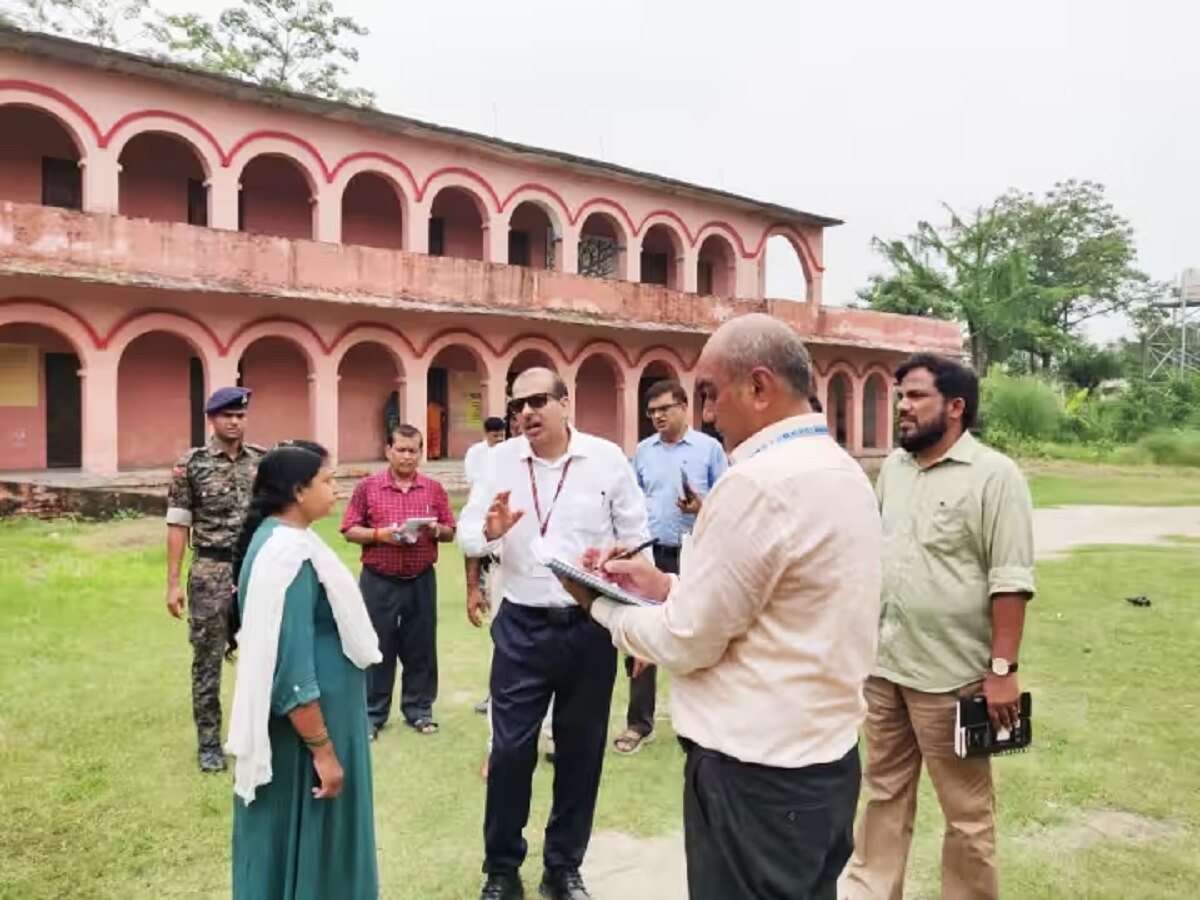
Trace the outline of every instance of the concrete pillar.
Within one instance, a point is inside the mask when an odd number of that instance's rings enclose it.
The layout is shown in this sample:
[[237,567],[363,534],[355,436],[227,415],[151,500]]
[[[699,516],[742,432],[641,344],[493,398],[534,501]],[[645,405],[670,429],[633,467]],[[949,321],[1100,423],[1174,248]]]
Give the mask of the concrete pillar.
[[[236,386],[238,374],[237,369],[239,360],[235,357],[226,355],[227,356],[206,357],[205,362],[208,381],[205,387],[206,397],[219,387]],[[253,405],[253,397],[250,401]]]
[[617,272],[620,279],[636,283],[640,282],[642,277],[641,264],[642,241],[640,237],[630,239],[628,245],[620,250],[618,255]]
[[619,442],[627,457],[632,457],[635,453],[638,441],[639,425],[638,381],[636,372],[632,371],[625,372],[624,385],[618,389],[619,399],[619,408],[622,414],[621,438]]
[[81,466],[86,474],[112,475],[118,472],[118,397],[117,384],[119,356],[112,352],[96,351],[80,370],[82,411],[82,443]]
[[863,449],[863,415],[864,383],[862,379],[854,376],[848,376],[851,394],[847,399],[849,406],[847,411],[848,449],[854,456],[861,456]]
[[120,169],[116,155],[110,151],[97,149],[90,152],[87,157],[79,163],[82,170],[82,203],[84,211],[89,212],[115,215],[119,213],[119,175]]
[[814,271],[807,287],[806,300],[813,305],[814,309],[819,309],[822,303],[823,283],[823,273]]
[[341,243],[342,233],[342,217],[341,194],[327,184],[319,187],[311,201],[313,205],[313,240],[329,243]]
[[484,261],[499,264],[508,264],[508,252],[509,224],[508,217],[497,214],[493,214],[491,218],[485,221],[482,227]]
[[507,420],[507,382],[508,364],[506,358],[489,358],[486,362],[486,369],[481,378],[481,390],[484,408],[483,413],[484,417],[494,416]]
[[676,257],[676,264],[677,270],[682,276],[679,280],[681,290],[687,293],[696,293],[698,288],[698,247],[689,247],[680,255]]
[[409,204],[402,225],[404,233],[403,240],[403,249],[408,252],[427,255],[429,248],[428,244],[430,204],[426,202],[418,203],[414,201]]
[[206,183],[208,192],[208,223],[210,228],[237,231],[239,227],[238,214],[240,190],[239,174],[228,168],[222,167],[214,170]]
[[338,459],[338,382],[340,378],[332,357],[322,356],[314,361],[312,370],[309,375],[309,400],[313,439],[324,446],[329,452],[332,463],[336,466]]
[[578,255],[579,229],[577,225],[563,226],[562,235],[556,246],[556,266],[558,271],[570,274],[578,274]]
[[413,425],[418,428],[426,439],[423,441],[422,462],[427,459],[428,443],[427,428],[428,392],[427,388],[428,360],[418,360],[413,363],[411,370],[403,380],[401,399],[401,421]]

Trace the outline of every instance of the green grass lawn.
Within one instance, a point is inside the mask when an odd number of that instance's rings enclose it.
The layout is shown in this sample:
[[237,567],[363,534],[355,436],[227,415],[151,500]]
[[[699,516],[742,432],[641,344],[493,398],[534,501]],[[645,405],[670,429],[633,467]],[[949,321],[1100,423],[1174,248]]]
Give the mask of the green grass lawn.
[[[95,525],[0,521],[0,786],[8,809],[0,837],[0,898],[191,898],[228,896],[230,785],[228,777],[203,777],[196,771],[188,686],[190,655],[184,624],[168,618],[162,602],[164,556],[160,523],[144,520]],[[1193,676],[1200,639],[1200,550],[1193,544],[1156,548],[1105,548],[1042,566],[1022,658],[1024,684],[1035,692],[1036,750],[996,762],[1005,898],[1192,899],[1200,882],[1200,779],[1196,765],[1200,728]],[[384,898],[468,898],[478,890],[484,791],[479,775],[486,724],[471,708],[483,693],[489,646],[485,633],[469,627],[463,614],[461,559],[450,549],[440,564],[441,734],[429,737],[390,727],[375,746],[376,817]],[[632,759],[608,756],[596,827],[653,836],[680,828],[680,755],[664,722],[660,740]],[[910,880],[916,897],[933,897],[941,824],[931,792],[924,790]],[[550,767],[542,765],[536,777],[527,880],[535,880],[550,791]],[[1107,809],[1136,815],[1133,839],[1100,837],[1091,817]],[[613,731],[618,730],[627,695],[621,677],[614,701]],[[1123,602],[1130,593],[1150,595],[1154,606],[1140,610]]]
[[1106,466],[1064,462],[1022,461],[1022,467],[1028,476],[1035,506],[1042,507],[1070,505],[1158,506],[1200,506],[1200,470],[1159,467]]

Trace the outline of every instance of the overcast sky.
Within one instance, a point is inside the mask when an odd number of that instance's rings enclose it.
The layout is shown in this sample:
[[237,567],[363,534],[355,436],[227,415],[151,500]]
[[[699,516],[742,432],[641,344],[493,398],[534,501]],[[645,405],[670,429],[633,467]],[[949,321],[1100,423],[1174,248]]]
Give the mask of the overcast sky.
[[[1012,0],[1003,4],[940,0],[827,0],[821,4],[802,0],[445,0],[429,3],[334,0],[336,8],[369,28],[352,81],[375,91],[381,109],[535,145],[577,153],[843,219],[847,224],[827,232],[825,296],[830,303],[846,303],[881,264],[869,248],[870,237],[904,234],[921,218],[941,218],[941,201],[966,211],[1013,186],[1040,192],[1069,177],[1099,180],[1136,229],[1141,267],[1156,279],[1176,279],[1181,268],[1200,264],[1200,203],[1197,196],[1200,69],[1196,59],[1200,3],[1150,0]],[[776,296],[800,294],[799,268],[789,254],[772,254],[768,289]],[[228,4],[219,0],[162,0],[160,7],[215,13]]]

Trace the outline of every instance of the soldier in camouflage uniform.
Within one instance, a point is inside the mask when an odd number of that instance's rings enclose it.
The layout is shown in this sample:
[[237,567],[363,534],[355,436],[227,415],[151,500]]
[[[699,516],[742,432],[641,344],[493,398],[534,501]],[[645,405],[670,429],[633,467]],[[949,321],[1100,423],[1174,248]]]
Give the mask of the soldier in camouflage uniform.
[[226,613],[233,594],[232,555],[247,509],[257,465],[265,450],[243,441],[250,391],[239,386],[215,390],[204,408],[214,432],[207,446],[190,450],[174,467],[168,498],[168,570],[167,607],[171,614],[180,619],[184,597],[180,576],[185,548],[190,543],[194,552],[187,583],[189,636],[193,649],[192,683],[193,713],[198,735],[200,769],[208,773],[226,769],[221,740],[220,684],[226,641]]

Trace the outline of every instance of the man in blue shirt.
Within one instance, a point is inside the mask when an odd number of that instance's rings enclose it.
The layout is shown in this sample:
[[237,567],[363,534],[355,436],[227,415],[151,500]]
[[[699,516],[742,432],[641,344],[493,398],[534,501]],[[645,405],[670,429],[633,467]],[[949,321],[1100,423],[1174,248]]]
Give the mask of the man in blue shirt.
[[[689,426],[690,416],[687,393],[677,381],[665,380],[653,384],[647,393],[646,412],[657,433],[639,444],[633,461],[637,480],[646,498],[650,535],[656,541],[653,552],[656,566],[664,572],[678,573],[682,536],[691,531],[704,498],[727,467],[727,456],[717,440]],[[625,756],[634,753],[653,738],[656,692],[656,668],[627,656],[625,663],[627,672],[631,679],[626,731],[614,740],[614,749]]]

